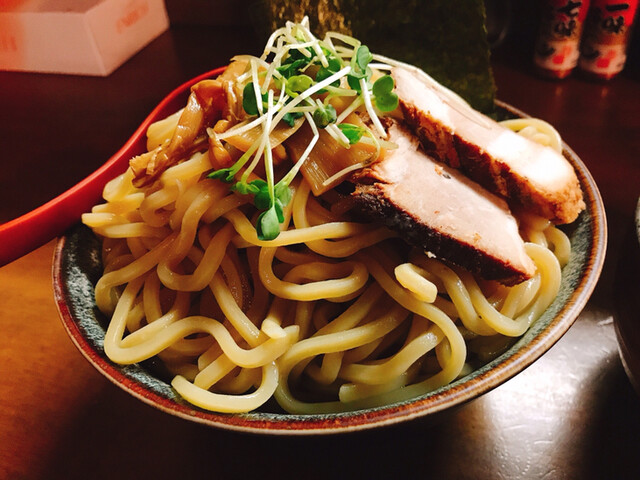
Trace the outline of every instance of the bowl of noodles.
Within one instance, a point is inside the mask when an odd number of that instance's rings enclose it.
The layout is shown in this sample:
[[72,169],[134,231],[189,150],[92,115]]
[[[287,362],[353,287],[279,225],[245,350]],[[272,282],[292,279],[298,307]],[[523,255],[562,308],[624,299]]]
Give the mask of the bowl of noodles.
[[[355,431],[430,416],[474,399],[508,380],[544,354],[572,325],[589,298],[602,268],[606,243],[605,215],[598,190],[586,167],[567,145],[557,144],[576,174],[586,206],[573,222],[560,228],[537,216],[523,215],[518,219],[528,253],[534,260],[537,274],[513,287],[481,278],[406,242],[386,226],[360,219],[340,184],[355,168],[331,165],[315,190],[308,172],[298,175],[315,144],[330,138],[352,144],[358,170],[365,167],[358,154],[382,156],[394,147],[377,135],[371,98],[380,110],[394,111],[397,106],[387,79],[368,83],[370,67],[385,69],[381,58],[370,56],[352,39],[335,36],[333,44],[301,42],[305,55],[279,55],[277,68],[243,56],[235,59],[241,84],[237,90],[220,80],[234,68],[213,70],[180,87],[155,109],[119,156],[126,155],[131,167],[105,185],[103,200],[57,242],[53,267],[54,293],[63,324],[78,349],[105,377],[137,398],[169,414],[217,427],[251,432],[307,434]],[[307,120],[311,139],[291,163],[287,141],[274,139],[272,121],[284,139]],[[316,93],[349,97],[353,107],[342,105],[295,100]],[[521,119],[527,116],[502,102],[496,106],[504,118]],[[257,85],[268,72],[274,75],[277,92]],[[231,116],[230,98],[252,98]],[[349,115],[362,110],[369,121],[360,123]],[[251,137],[251,129],[259,124],[266,135]],[[314,75],[291,75],[294,67]],[[313,124],[328,132],[323,138]]]

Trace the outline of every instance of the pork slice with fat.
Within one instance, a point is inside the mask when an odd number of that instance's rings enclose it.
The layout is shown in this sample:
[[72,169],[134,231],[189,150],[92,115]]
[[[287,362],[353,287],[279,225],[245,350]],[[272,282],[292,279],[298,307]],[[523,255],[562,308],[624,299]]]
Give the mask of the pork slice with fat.
[[518,232],[518,226],[505,201],[468,179],[458,171],[435,161],[420,149],[419,142],[405,127],[395,124],[389,130],[389,139],[399,147],[388,152],[382,160],[361,171],[355,179],[356,187],[352,195],[361,211],[374,220],[382,222],[399,233],[408,243],[424,248],[440,258],[460,266],[485,279],[497,280],[505,284],[512,285],[531,277],[535,271],[535,266],[525,252],[524,243]]
[[392,71],[404,118],[419,137],[425,151],[440,161],[459,169],[472,179],[491,191],[535,213],[558,223],[571,223],[585,207],[579,183],[573,167],[561,154],[549,147],[541,145],[512,131],[490,118],[473,109],[450,92],[436,84],[423,73],[400,65]]

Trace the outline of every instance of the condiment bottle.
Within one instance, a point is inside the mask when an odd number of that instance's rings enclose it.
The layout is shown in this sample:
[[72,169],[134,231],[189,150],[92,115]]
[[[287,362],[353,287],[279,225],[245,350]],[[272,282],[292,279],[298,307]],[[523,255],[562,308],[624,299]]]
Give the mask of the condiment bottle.
[[609,80],[619,73],[624,67],[626,60],[626,52],[631,30],[638,5],[638,0],[593,0],[593,4],[586,21],[584,36],[579,64],[581,70],[594,77],[604,80]]
[[537,72],[547,78],[560,79],[567,77],[577,65],[580,52],[580,40],[583,26],[589,6],[589,0],[546,0],[534,53],[534,64]]

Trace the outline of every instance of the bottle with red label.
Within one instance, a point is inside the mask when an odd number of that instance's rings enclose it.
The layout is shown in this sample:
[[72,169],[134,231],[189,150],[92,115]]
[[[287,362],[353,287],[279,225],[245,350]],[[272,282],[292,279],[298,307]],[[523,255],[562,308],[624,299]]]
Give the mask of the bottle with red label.
[[638,0],[593,0],[591,9],[586,21],[579,65],[581,70],[594,77],[604,80],[609,80],[619,73],[624,67],[626,60],[626,52],[631,30],[634,20],[638,5]]
[[542,75],[549,78],[560,79],[567,77],[577,65],[580,54],[580,42],[583,26],[589,6],[589,0],[546,0],[534,53],[534,64],[537,71]]

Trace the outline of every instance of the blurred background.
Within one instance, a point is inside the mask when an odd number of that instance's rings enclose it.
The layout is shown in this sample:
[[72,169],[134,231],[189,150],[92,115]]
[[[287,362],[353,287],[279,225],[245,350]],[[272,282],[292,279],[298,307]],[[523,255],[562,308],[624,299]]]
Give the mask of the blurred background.
[[[530,64],[533,54],[535,41],[539,28],[545,1],[491,0],[484,0],[487,18],[486,22],[488,38],[495,54],[504,55],[518,59],[522,62]],[[165,0],[166,6],[172,26],[204,25],[219,26],[250,26],[253,22],[248,5],[259,3],[254,0],[216,0],[212,2],[208,0]],[[627,53],[628,57],[624,73],[640,76],[640,35],[633,32]],[[212,3],[215,3],[215,13],[212,8]]]

